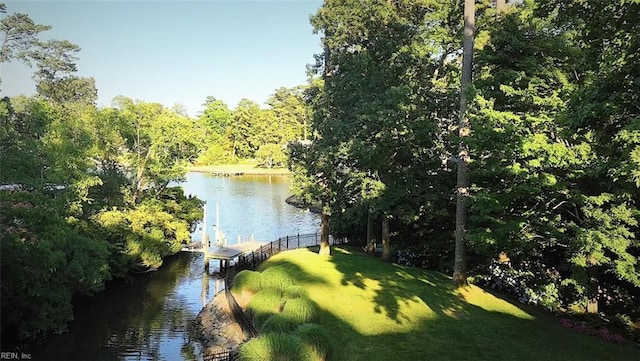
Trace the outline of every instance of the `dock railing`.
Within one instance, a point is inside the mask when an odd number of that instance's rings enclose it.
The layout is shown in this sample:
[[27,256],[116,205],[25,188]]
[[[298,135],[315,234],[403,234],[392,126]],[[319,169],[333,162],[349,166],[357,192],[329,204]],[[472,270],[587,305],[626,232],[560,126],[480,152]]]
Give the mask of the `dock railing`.
[[[233,266],[239,266],[243,269],[253,269],[262,262],[272,256],[282,251],[300,248],[305,248],[320,245],[320,233],[311,233],[309,234],[299,234],[281,237],[274,241],[264,245],[257,249],[239,256],[237,263]],[[329,240],[330,245],[342,244],[347,243],[347,240],[343,238],[335,238],[330,235]]]
[[[234,276],[242,270],[249,269],[254,270],[260,263],[272,256],[286,250],[316,246],[320,245],[320,233],[311,233],[309,234],[299,234],[281,237],[274,241],[264,245],[258,249],[248,253],[239,256],[237,262],[229,267],[225,274],[225,292],[229,307],[236,321],[242,329],[246,340],[258,336],[258,331],[254,322],[242,309],[231,292]],[[204,361],[231,361],[239,359],[236,351],[205,355]],[[346,239],[329,236],[329,244],[333,245],[349,243]]]

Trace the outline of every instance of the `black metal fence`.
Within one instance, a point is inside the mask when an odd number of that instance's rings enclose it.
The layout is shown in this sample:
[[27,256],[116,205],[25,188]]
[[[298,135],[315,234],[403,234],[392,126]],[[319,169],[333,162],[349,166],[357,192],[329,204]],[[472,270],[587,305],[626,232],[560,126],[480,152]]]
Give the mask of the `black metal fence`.
[[[225,276],[225,291],[229,306],[235,320],[242,328],[245,338],[248,339],[258,336],[258,332],[252,319],[249,318],[239,305],[231,292],[232,283],[236,274],[245,269],[254,269],[263,261],[276,254],[286,250],[316,246],[320,244],[320,233],[312,233],[310,234],[300,234],[282,237],[251,252],[238,256],[238,261],[227,269]],[[204,361],[235,361],[240,359],[238,354],[235,350],[230,352],[225,352],[210,354],[204,356]],[[329,236],[329,245],[343,244],[348,242],[346,239]]]
[[229,352],[224,352],[214,353],[208,354],[203,357],[203,361],[238,361],[239,359],[239,355],[237,351],[227,351]]

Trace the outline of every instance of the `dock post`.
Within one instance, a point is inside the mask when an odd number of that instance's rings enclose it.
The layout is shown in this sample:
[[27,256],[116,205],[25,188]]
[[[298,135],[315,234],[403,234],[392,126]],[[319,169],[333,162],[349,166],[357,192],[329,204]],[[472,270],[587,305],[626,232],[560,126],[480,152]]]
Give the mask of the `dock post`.
[[207,234],[207,211],[206,202],[204,203],[203,218],[203,224],[202,243],[204,255],[204,268],[206,273],[210,272],[209,271],[209,261],[208,257],[209,249],[209,238]]

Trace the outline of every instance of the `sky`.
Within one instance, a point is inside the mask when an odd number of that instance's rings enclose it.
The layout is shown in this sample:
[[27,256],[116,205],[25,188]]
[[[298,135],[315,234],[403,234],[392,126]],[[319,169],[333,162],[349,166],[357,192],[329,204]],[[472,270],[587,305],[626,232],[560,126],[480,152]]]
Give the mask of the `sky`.
[[[322,4],[322,0],[254,1],[233,0],[167,1],[156,0],[134,1],[115,0],[35,1],[30,0],[12,1],[4,0],[8,13],[26,13],[38,24],[52,25],[52,29],[40,35],[42,40],[53,39],[67,40],[80,46],[77,75],[95,77],[98,90],[98,106],[110,106],[114,96],[122,95],[138,100],[161,103],[169,107],[178,104],[184,105],[191,116],[197,116],[207,96],[212,96],[225,102],[233,109],[242,98],[247,98],[262,105],[277,88],[305,84],[307,77],[306,66],[315,62],[314,55],[322,52],[319,35],[314,33],[308,19]],[[32,79],[34,69],[17,62],[1,64],[0,96],[31,95],[35,93],[35,85]]]

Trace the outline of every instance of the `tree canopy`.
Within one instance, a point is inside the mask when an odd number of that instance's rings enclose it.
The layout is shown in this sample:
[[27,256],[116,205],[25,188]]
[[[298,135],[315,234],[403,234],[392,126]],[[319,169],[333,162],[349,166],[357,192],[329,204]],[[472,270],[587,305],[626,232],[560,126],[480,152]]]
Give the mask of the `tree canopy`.
[[[638,140],[638,20],[630,18],[639,11],[637,1],[591,1],[569,2],[553,0],[509,2],[471,1],[476,20],[472,85],[460,88],[463,54],[463,2],[361,0],[326,1],[310,21],[322,37],[324,52],[319,55],[314,74],[324,81],[307,90],[312,108],[310,145],[291,145],[291,163],[302,199],[321,201],[330,215],[332,233],[368,242],[367,230],[372,218],[378,221],[376,240],[383,242],[383,257],[452,273],[456,213],[456,171],[461,159],[459,150],[464,148],[468,172],[468,221],[460,234],[467,251],[468,272],[473,278],[515,293],[522,301],[554,308],[591,309],[597,304],[605,313],[640,316],[624,306],[639,300],[640,245],[637,239],[640,167]],[[458,107],[459,96],[465,96],[466,108]],[[465,111],[469,123],[457,123]],[[520,287],[509,289],[507,282],[519,282]]]
[[[454,274],[458,285],[470,280],[514,294],[520,301],[553,309],[600,312],[628,323],[639,319],[640,275],[640,207],[640,77],[639,1],[536,1],[326,0],[310,20],[325,49],[311,68],[308,84],[275,89],[265,106],[244,98],[233,108],[211,95],[204,100],[203,111],[193,119],[181,108],[116,96],[111,107],[97,107],[96,80],[76,75],[80,47],[66,40],[42,40],[40,35],[51,27],[34,23],[27,14],[11,14],[2,4],[0,63],[18,60],[34,66],[37,95],[0,99],[0,231],[2,286],[2,328],[26,337],[61,331],[72,316],[71,295],[98,292],[110,278],[160,267],[163,257],[177,252],[201,217],[201,200],[185,197],[181,189],[170,185],[183,179],[188,164],[212,165],[254,158],[265,168],[287,164],[293,171],[294,192],[305,202],[322,204],[322,250],[328,250],[328,233],[349,238],[350,242],[381,243],[383,259]],[[469,215],[456,226],[456,206]]]

